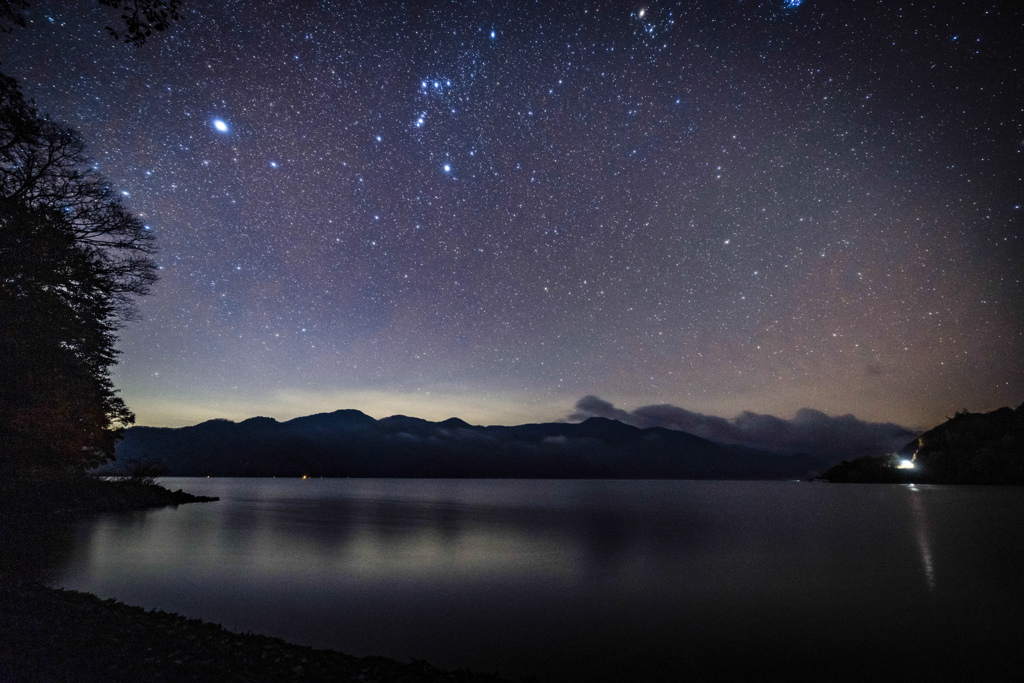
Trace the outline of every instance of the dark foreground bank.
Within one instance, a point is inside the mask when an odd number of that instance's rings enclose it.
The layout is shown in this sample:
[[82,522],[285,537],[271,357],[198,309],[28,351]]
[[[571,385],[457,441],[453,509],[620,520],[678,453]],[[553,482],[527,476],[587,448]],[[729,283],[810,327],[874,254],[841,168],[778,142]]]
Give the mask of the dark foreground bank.
[[499,682],[499,677],[460,671],[443,671],[421,661],[404,663],[380,657],[357,658],[336,652],[295,645],[276,638],[230,632],[221,626],[160,611],[150,611],[79,592],[54,589],[0,575],[0,681],[362,681],[424,682],[429,681]]
[[13,524],[12,520],[25,515],[56,515],[139,510],[191,503],[214,502],[218,498],[192,495],[181,490],[171,491],[150,481],[126,479],[114,480],[76,474],[63,476],[20,477],[0,480],[0,523],[9,526]]

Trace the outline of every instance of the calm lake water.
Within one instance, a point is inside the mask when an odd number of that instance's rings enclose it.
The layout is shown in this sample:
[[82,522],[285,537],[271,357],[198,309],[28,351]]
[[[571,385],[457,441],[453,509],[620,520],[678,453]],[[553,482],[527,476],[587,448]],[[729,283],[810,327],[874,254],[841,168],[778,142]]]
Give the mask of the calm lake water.
[[52,584],[217,622],[224,626],[359,655],[378,654],[543,680],[674,680],[687,673],[848,678],[898,673],[914,678],[1009,677],[1009,666],[1020,666],[1024,633],[1024,489],[820,484],[785,482],[414,480],[165,479],[166,486],[222,498],[216,503],[90,518],[67,529],[59,551],[24,552]]

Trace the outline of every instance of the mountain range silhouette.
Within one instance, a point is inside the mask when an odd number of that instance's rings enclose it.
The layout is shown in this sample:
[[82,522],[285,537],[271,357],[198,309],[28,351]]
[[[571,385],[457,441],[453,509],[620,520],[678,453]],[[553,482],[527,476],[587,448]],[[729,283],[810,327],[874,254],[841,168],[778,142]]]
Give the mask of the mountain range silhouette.
[[101,473],[115,473],[120,463],[133,459],[162,461],[171,476],[198,476],[520,478],[757,479],[801,478],[819,472],[829,464],[818,457],[805,454],[787,455],[740,446],[719,444],[681,431],[657,427],[640,429],[609,418],[593,417],[579,423],[545,423],[510,426],[475,426],[455,417],[439,422],[398,415],[377,420],[357,410],[348,409],[296,418],[282,422],[266,417],[255,417],[239,422],[217,419],[182,428],[132,427],[117,448],[117,460],[100,469]]

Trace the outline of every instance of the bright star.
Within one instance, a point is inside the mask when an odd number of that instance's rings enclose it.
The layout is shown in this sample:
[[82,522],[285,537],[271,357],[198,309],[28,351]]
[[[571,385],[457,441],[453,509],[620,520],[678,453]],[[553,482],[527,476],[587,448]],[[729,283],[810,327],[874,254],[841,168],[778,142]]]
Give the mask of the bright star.
[[451,171],[451,167],[448,163],[443,166],[443,170],[447,173]]
[[276,162],[272,161],[271,160],[270,165],[271,167],[276,169],[278,166]]
[[229,128],[226,122],[220,119],[213,119],[213,127],[220,132],[225,133],[229,131]]

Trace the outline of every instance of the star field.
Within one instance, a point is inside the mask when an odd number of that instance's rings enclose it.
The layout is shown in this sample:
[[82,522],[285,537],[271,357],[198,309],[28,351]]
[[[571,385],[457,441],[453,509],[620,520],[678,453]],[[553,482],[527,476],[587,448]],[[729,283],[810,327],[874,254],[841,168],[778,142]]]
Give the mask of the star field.
[[138,50],[111,43],[102,31],[108,16],[84,0],[62,7],[40,1],[26,13],[30,25],[2,38],[0,60],[41,110],[81,130],[100,169],[158,237],[161,279],[123,335],[116,382],[142,424],[180,425],[214,417],[292,416],[342,408],[494,423],[558,419],[583,395],[596,394],[620,404],[668,403],[728,417],[746,409],[787,416],[802,407],[926,427],[963,407],[984,411],[1024,399],[1023,261],[1024,61],[1021,11],[1011,3],[857,3],[846,8],[819,1],[628,3],[259,2],[186,3],[182,21]]

